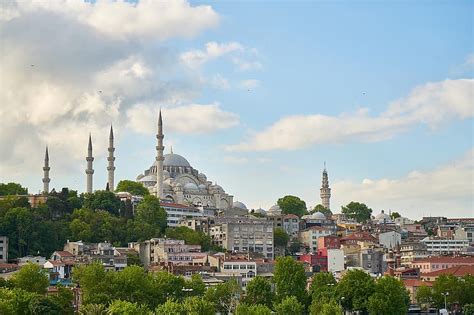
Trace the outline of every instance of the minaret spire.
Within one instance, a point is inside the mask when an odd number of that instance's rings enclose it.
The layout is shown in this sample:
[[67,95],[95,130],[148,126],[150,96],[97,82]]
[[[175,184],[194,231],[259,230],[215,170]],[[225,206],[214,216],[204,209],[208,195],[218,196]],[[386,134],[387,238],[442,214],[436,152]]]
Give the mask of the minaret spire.
[[49,164],[49,158],[48,147],[46,146],[43,171],[44,171],[44,176],[42,180],[43,182],[43,194],[48,194],[49,192],[49,185],[50,181],[49,174],[50,169]]
[[163,193],[163,164],[164,158],[163,151],[164,153],[163,138],[164,140],[163,130],[162,115],[161,108],[159,112],[158,125],[157,144],[156,148],[157,152],[156,161],[157,166],[156,175],[157,179],[155,187],[156,198],[161,198]]
[[87,164],[86,175],[87,175],[86,179],[87,183],[86,192],[88,193],[92,193],[93,187],[93,172],[94,174],[93,166],[93,162],[94,158],[92,155],[92,145],[91,134],[89,134],[88,150],[88,154],[86,158]]
[[115,169],[114,163],[115,159],[114,154],[115,149],[114,147],[114,143],[113,128],[111,124],[109,138],[109,143],[108,152],[109,152],[107,160],[108,160],[108,165],[107,169],[108,173],[108,181],[107,183],[110,191],[114,191],[114,172],[116,168]]
[[320,190],[320,195],[322,204],[326,209],[330,209],[330,205],[331,189],[329,186],[328,175],[326,168],[326,162],[324,162],[324,169],[322,175],[322,186]]

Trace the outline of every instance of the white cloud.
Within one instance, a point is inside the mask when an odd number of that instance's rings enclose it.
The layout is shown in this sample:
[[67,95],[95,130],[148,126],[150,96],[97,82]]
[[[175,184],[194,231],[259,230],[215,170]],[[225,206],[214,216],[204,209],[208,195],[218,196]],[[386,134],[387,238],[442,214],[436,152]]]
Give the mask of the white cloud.
[[244,71],[260,70],[264,67],[263,66],[260,62],[256,61],[250,61],[242,59],[243,58],[234,57],[233,59],[232,57],[232,62],[236,65],[239,70]]
[[[164,121],[164,127],[167,132],[174,132],[188,134],[202,134],[214,132],[218,130],[234,127],[239,124],[239,119],[238,115],[222,110],[218,103],[208,105],[194,104],[169,108],[163,108],[162,113]],[[127,111],[128,126],[134,131],[146,134],[156,134],[156,119],[150,119],[150,117],[158,117],[157,107],[150,104],[138,104]]]
[[245,164],[249,162],[249,159],[245,157],[228,156],[224,156],[223,160],[225,163],[232,164]]
[[469,118],[474,116],[473,96],[474,84],[474,79],[460,79],[430,83],[417,87],[406,97],[389,104],[387,111],[378,116],[370,116],[367,109],[361,109],[354,113],[342,114],[338,116],[316,115],[297,115],[284,117],[264,130],[253,135],[249,140],[226,147],[230,151],[245,151],[290,150],[298,149],[317,144],[328,143],[339,143],[353,141],[381,141],[407,130],[418,124],[426,124],[433,128],[437,127],[441,124],[456,120]]
[[108,36],[120,39],[133,38],[151,38],[163,40],[175,37],[191,37],[206,29],[217,26],[220,17],[211,7],[206,5],[192,6],[185,0],[163,1],[142,0],[135,3],[122,0],[114,1],[102,0],[91,2],[76,0],[69,0],[49,1],[36,0],[32,1],[15,1],[16,6],[9,6],[2,14],[4,20],[11,20],[20,16],[43,10],[75,20]]
[[259,80],[253,79],[247,79],[249,80],[244,80],[240,82],[240,87],[244,89],[254,89],[260,86],[261,82]]
[[185,52],[181,54],[181,58],[182,62],[191,68],[197,68],[201,66],[205,63],[211,60],[221,57],[225,55],[236,51],[240,51],[244,49],[242,45],[236,42],[223,43],[211,42],[207,42],[205,50],[193,50]]
[[230,89],[231,86],[229,81],[221,75],[219,74],[215,74],[217,75],[214,75],[209,79],[207,81],[211,87],[216,88],[214,89],[226,90]]
[[352,201],[358,201],[363,202],[373,209],[376,215],[381,209],[399,211],[402,215],[419,219],[423,216],[445,216],[449,213],[454,212],[459,216],[473,217],[474,204],[473,194],[474,180],[474,150],[471,150],[460,159],[432,170],[416,170],[399,179],[365,179],[360,182],[346,181],[337,181],[332,184],[333,200],[333,211],[340,212],[340,206],[345,205]]

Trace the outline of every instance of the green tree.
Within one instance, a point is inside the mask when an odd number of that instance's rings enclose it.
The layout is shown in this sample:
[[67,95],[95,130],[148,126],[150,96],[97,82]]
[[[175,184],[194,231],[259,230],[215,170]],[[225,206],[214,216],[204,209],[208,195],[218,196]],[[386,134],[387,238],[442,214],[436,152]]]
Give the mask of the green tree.
[[146,306],[126,301],[118,300],[114,300],[109,306],[107,310],[107,314],[114,315],[140,315],[149,314],[150,312],[148,308]]
[[94,210],[104,210],[118,217],[121,202],[119,198],[115,196],[114,192],[106,191],[102,191],[98,190],[91,194],[84,194],[84,207]]
[[289,235],[281,228],[275,228],[274,231],[274,245],[280,247],[287,247],[289,239]]
[[13,276],[12,281],[15,287],[22,289],[26,291],[35,293],[42,294],[46,293],[47,288],[49,285],[49,280],[47,276],[39,265],[29,263],[25,265]]
[[335,294],[336,285],[337,283],[332,273],[326,272],[321,272],[314,274],[311,284],[310,289],[310,293],[313,300],[316,299],[326,298],[329,299],[333,298]]
[[35,229],[35,222],[33,214],[30,209],[22,207],[18,208],[12,208],[8,210],[2,218],[0,218],[0,229],[4,235],[9,236],[10,251],[12,258],[26,256],[30,251],[30,247],[33,239],[32,237],[32,233]]
[[192,296],[203,296],[206,290],[206,288],[205,283],[204,283],[200,274],[193,274],[190,280],[186,281],[185,285],[185,289],[188,289],[190,293],[187,295]]
[[464,305],[463,310],[463,314],[466,315],[474,315],[474,303],[472,303]]
[[245,303],[241,303],[237,306],[235,314],[238,315],[268,315],[273,314],[271,310],[268,306],[259,304],[249,305]]
[[209,288],[206,292],[204,296],[205,299],[213,303],[216,307],[216,311],[226,314],[235,310],[241,290],[239,285],[235,279],[230,280],[225,282]]
[[160,205],[159,199],[152,195],[148,195],[139,203],[136,209],[136,220],[139,222],[146,222],[150,224],[155,228],[157,233],[161,233],[165,230],[167,223],[167,216],[166,212]]
[[132,195],[143,196],[149,195],[149,191],[142,183],[134,181],[128,180],[121,180],[118,184],[115,190],[117,192],[128,192],[132,194]]
[[298,301],[304,304],[306,300],[306,276],[303,264],[294,260],[291,256],[284,257],[278,257],[274,269],[274,274],[273,281],[275,282],[277,299],[280,301],[289,296],[293,296],[297,297]]
[[29,308],[31,314],[40,314],[57,315],[61,315],[62,313],[62,309],[60,305],[56,303],[55,302],[55,301],[47,297],[43,296],[39,296],[30,301]]
[[55,295],[51,295],[49,298],[52,302],[60,307],[61,313],[61,314],[66,315],[70,315],[74,314],[73,304],[72,304],[74,299],[74,295],[71,289],[59,286],[58,287],[58,293]]
[[107,309],[105,305],[103,304],[82,304],[80,308],[79,313],[81,315],[106,315],[107,313]]
[[375,291],[368,299],[367,307],[370,314],[374,314],[403,315],[407,313],[410,300],[408,292],[401,281],[391,276],[385,276],[378,279],[375,284]]
[[17,195],[27,195],[28,193],[28,189],[23,187],[19,184],[15,183],[10,182],[12,183],[3,184],[5,183],[0,183],[0,196]]
[[145,272],[145,271],[142,267],[134,265],[135,266],[129,266],[125,268],[120,272],[114,273],[109,282],[110,291],[109,291],[114,300],[119,300],[142,304],[152,304],[153,289],[151,281],[151,276]]
[[279,199],[278,199],[277,203],[278,205],[281,209],[283,214],[294,214],[300,217],[307,213],[306,203],[302,200],[299,198],[295,196],[288,195],[284,197]]
[[[446,299],[449,309],[451,304],[458,303],[462,306],[467,303],[473,302],[465,299],[473,296],[473,293],[468,291],[468,287],[473,288],[472,281],[469,286],[470,278],[467,277],[463,280],[452,275],[440,275],[433,284],[432,289],[433,303],[439,308],[444,308],[444,297],[443,293],[448,293]],[[466,284],[466,279],[468,283]]]
[[247,283],[246,289],[246,293],[243,299],[243,302],[250,305],[254,305],[259,304],[264,305],[268,307],[272,307],[272,303],[274,298],[274,293],[272,292],[271,283],[266,279],[260,276],[257,276]]
[[344,309],[363,311],[367,311],[367,302],[369,297],[371,296],[375,289],[375,285],[373,279],[366,272],[359,270],[349,270],[342,278],[337,285],[336,290],[336,295],[343,305]]
[[370,220],[371,218],[372,209],[368,208],[365,204],[357,202],[352,201],[347,205],[342,207],[342,213],[346,215],[350,218],[354,219],[358,222],[366,222]]
[[72,275],[75,282],[79,284],[82,290],[83,304],[108,304],[113,297],[109,296],[111,295],[110,284],[115,273],[107,273],[104,268],[99,262],[87,265],[82,265],[74,267]]
[[397,212],[392,212],[391,215],[391,217],[393,220],[400,217],[402,216]]
[[165,302],[168,298],[172,298],[181,301],[185,296],[186,292],[182,289],[186,287],[186,282],[183,277],[179,277],[172,274],[168,272],[162,271],[154,274],[153,278],[152,287],[152,297],[156,302],[156,304],[160,304]]
[[343,315],[343,310],[341,306],[333,299],[328,299],[325,298],[321,299],[313,299],[313,300],[310,307],[310,315]]
[[168,299],[165,303],[158,305],[155,310],[155,314],[166,315],[186,315],[186,311],[183,304],[177,301],[172,299]]
[[417,303],[422,304],[429,304],[431,303],[433,299],[432,292],[431,288],[425,285],[421,285],[416,291],[416,299]]
[[311,214],[316,212],[320,212],[324,214],[327,218],[330,218],[332,215],[332,211],[329,209],[325,207],[321,204],[319,204],[315,206],[311,212]]
[[287,296],[279,303],[275,305],[275,310],[278,315],[297,314],[303,314],[304,307],[303,304],[298,301],[297,297],[293,296]]
[[216,312],[215,307],[213,303],[201,297],[194,296],[192,297],[187,297],[184,301],[183,305],[187,315],[204,315],[215,314]]
[[0,314],[12,315],[21,314],[31,314],[29,308],[30,303],[34,300],[40,296],[36,293],[32,293],[18,288],[9,289],[5,288],[0,288]]
[[130,266],[135,265],[139,266],[143,266],[143,264],[140,259],[138,254],[131,253],[127,253],[127,265]]

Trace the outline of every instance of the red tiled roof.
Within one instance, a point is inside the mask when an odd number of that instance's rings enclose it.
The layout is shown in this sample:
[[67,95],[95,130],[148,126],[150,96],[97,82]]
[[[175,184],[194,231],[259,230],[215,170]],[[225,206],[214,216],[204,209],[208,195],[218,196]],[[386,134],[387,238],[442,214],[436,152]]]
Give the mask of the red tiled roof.
[[62,257],[73,257],[75,256],[71,253],[67,251],[55,251],[56,254]]
[[341,238],[341,241],[348,240],[375,240],[377,239],[368,232],[354,232],[356,233],[352,233],[346,236]]
[[62,261],[52,260],[51,260],[46,261],[50,263],[54,266],[61,266],[65,265]]
[[0,269],[4,269],[17,268],[18,266],[17,264],[1,263],[0,264]]
[[474,265],[474,257],[464,257],[456,256],[458,257],[446,256],[434,256],[432,257],[424,258],[422,259],[413,261],[412,264],[421,263],[457,263],[469,265],[471,264]]
[[439,270],[423,274],[422,277],[431,277],[443,275],[447,274],[448,275],[453,275],[459,277],[461,277],[467,275],[467,274],[474,275],[474,266],[464,265],[461,265],[453,267]]
[[166,202],[162,202],[160,205],[163,207],[171,207],[175,208],[190,209],[196,209],[198,208],[188,206],[186,205],[175,203]]
[[419,287],[424,285],[430,287],[434,284],[431,282],[421,280],[417,279],[404,279],[402,280],[406,288],[407,287]]
[[284,218],[288,218],[299,219],[299,217],[297,215],[293,214],[288,214],[284,216]]

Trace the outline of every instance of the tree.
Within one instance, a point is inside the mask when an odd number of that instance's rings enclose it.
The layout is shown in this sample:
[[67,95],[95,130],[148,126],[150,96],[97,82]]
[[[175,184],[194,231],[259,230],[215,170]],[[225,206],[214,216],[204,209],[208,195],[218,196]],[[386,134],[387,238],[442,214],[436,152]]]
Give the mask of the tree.
[[310,307],[310,315],[343,315],[343,310],[341,306],[333,299],[328,300],[323,298],[324,299],[319,300],[317,299],[313,299],[313,301]]
[[407,291],[401,281],[391,276],[385,276],[378,279],[375,284],[375,291],[368,299],[367,307],[370,314],[402,315],[406,314],[408,310],[410,299]]
[[275,310],[278,315],[297,314],[303,314],[304,307],[303,304],[298,301],[297,297],[293,296],[288,296],[285,298],[279,303],[275,305]]
[[74,295],[71,289],[60,286],[58,286],[58,294],[49,296],[49,298],[54,304],[58,305],[61,311],[61,314],[66,315],[70,315],[74,314],[73,304],[72,304],[74,299]]
[[306,203],[302,200],[299,198],[295,196],[288,195],[284,197],[279,199],[278,199],[277,203],[278,205],[281,209],[283,214],[294,214],[300,217],[307,213]]
[[291,254],[294,254],[299,252],[302,246],[302,244],[299,240],[293,239],[295,240],[290,241],[290,244],[288,248],[288,252]]
[[81,315],[103,315],[107,314],[106,307],[104,304],[82,304],[80,308],[79,313]]
[[88,265],[82,265],[74,267],[72,275],[75,282],[79,284],[82,290],[83,304],[107,304],[113,297],[110,296],[110,284],[115,273],[107,273],[104,268],[100,263],[93,263]]
[[326,298],[329,299],[334,298],[335,291],[335,287],[337,283],[332,273],[326,272],[319,272],[313,276],[310,288],[310,293],[313,300],[316,299]]
[[277,299],[280,301],[289,296],[295,296],[298,300],[300,302],[304,304],[306,300],[306,293],[305,289],[306,285],[306,277],[303,265],[299,262],[295,261],[292,257],[287,256],[285,257],[278,257],[274,269],[274,274],[273,281],[275,282]]
[[316,212],[320,212],[324,214],[328,218],[332,216],[332,211],[329,209],[325,207],[321,204],[319,204],[315,206],[311,212],[311,214]]
[[432,301],[433,297],[431,288],[425,285],[421,285],[416,291],[416,300],[418,304],[430,304]]
[[22,207],[20,208],[12,208],[8,210],[2,218],[0,218],[0,229],[4,235],[9,236],[10,252],[13,257],[21,257],[27,255],[29,252],[32,241],[32,231],[34,231],[35,223],[33,213],[27,208]]
[[131,253],[127,253],[127,265],[130,266],[135,265],[139,266],[143,266],[143,264],[140,259],[138,254]]
[[3,184],[5,183],[0,183],[0,196],[19,195],[27,195],[28,193],[28,189],[23,187],[19,184],[15,183],[10,182],[12,183]]
[[463,310],[463,314],[468,315],[474,315],[474,303],[472,303],[464,305]]
[[34,299],[30,301],[29,308],[31,314],[40,314],[57,315],[61,315],[62,313],[62,309],[60,305],[56,303],[51,299],[47,297],[43,296],[39,296]]
[[149,313],[149,309],[145,306],[137,303],[128,302],[128,301],[115,300],[109,305],[108,309],[107,314],[114,315],[141,315]]
[[272,312],[270,308],[265,305],[256,304],[254,305],[249,305],[245,303],[241,303],[237,306],[235,315],[268,315],[272,314]]
[[91,194],[84,194],[84,207],[94,210],[104,210],[116,216],[120,215],[119,214],[120,204],[120,198],[116,197],[114,193],[109,191],[102,191],[98,190]]
[[185,286],[186,289],[190,290],[188,295],[191,296],[203,296],[206,290],[206,288],[205,283],[204,283],[200,274],[193,274],[190,280],[186,281]]
[[121,180],[118,184],[115,190],[117,192],[128,192],[132,194],[132,195],[143,196],[149,195],[149,191],[142,183],[134,181],[128,180]]
[[236,307],[241,290],[239,285],[235,279],[230,280],[225,282],[209,288],[206,292],[204,296],[205,299],[213,303],[216,307],[216,311],[223,313],[228,313],[233,311]]
[[6,314],[10,315],[17,314],[31,314],[29,307],[30,303],[34,300],[40,296],[36,293],[28,292],[22,289],[17,288],[9,289],[4,288],[0,288],[0,314]]
[[157,233],[161,233],[165,230],[167,223],[167,216],[166,212],[160,205],[159,199],[151,195],[147,195],[138,205],[136,209],[136,220],[139,222],[146,222],[150,224],[156,229]]
[[46,293],[47,288],[49,285],[49,280],[47,276],[39,265],[28,263],[21,268],[13,277],[12,280],[16,288],[22,289],[26,291],[35,293],[42,294]]
[[365,204],[357,202],[352,201],[347,205],[342,207],[342,213],[346,215],[350,218],[354,219],[358,222],[366,222],[370,220],[371,218],[372,209],[368,208]]
[[289,235],[281,228],[275,228],[274,231],[274,245],[279,247],[283,247],[286,248],[288,244],[289,239]]
[[158,305],[155,310],[155,314],[166,315],[185,315],[186,313],[185,309],[183,304],[177,301],[172,299],[168,299],[165,303]]
[[343,305],[344,309],[363,311],[366,311],[368,298],[371,296],[375,289],[375,285],[373,279],[366,272],[359,270],[349,270],[342,278],[337,285],[336,290],[336,295]]
[[440,275],[433,284],[432,289],[433,303],[439,308],[444,308],[444,297],[443,293],[449,293],[446,298],[448,306],[454,303],[458,303],[462,306],[473,301],[474,297],[472,292],[469,292],[474,288],[473,277],[471,276],[466,276],[462,278],[458,278],[453,275]]
[[397,212],[392,212],[391,215],[392,220],[396,219],[397,218],[401,217],[401,215]]
[[272,292],[271,283],[261,276],[257,276],[247,283],[246,290],[246,294],[243,299],[243,303],[251,305],[259,304],[264,305],[268,307],[272,307],[272,302],[274,298],[274,293]]
[[202,315],[215,314],[216,312],[215,307],[213,303],[201,297],[194,296],[192,297],[187,297],[184,301],[184,308],[186,312],[187,315]]

